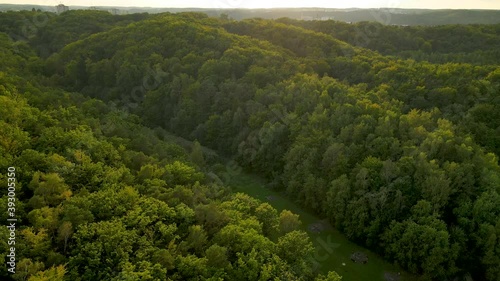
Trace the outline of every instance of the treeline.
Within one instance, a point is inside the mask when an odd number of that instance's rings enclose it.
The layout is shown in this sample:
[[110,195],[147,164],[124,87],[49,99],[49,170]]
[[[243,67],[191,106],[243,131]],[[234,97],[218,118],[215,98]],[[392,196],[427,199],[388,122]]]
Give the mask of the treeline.
[[55,52],[59,51],[68,44],[96,33],[106,31],[117,26],[125,26],[133,22],[146,19],[151,16],[146,13],[114,16],[107,12],[103,11],[94,11],[72,10],[59,15],[49,12],[22,11],[18,12],[9,11],[1,14],[0,19],[0,32],[4,32],[12,39],[18,42],[25,42],[30,43],[33,48],[39,55],[44,58]]
[[321,76],[326,75],[346,82],[351,85],[358,85],[363,84],[366,90],[374,90],[382,86],[387,90],[389,97],[403,102],[403,111],[408,112],[413,109],[417,109],[429,111],[435,108],[439,109],[443,116],[460,125],[465,130],[476,137],[476,141],[497,155],[500,155],[498,136],[495,132],[498,127],[496,118],[491,118],[487,121],[480,116],[479,112],[486,112],[495,115],[493,108],[498,108],[499,99],[496,94],[498,88],[499,76],[497,64],[479,66],[451,61],[443,64],[436,64],[383,56],[377,53],[347,46],[342,42],[323,33],[317,33],[272,21],[256,20],[246,20],[248,21],[224,23],[225,28],[232,32],[247,35],[271,42],[276,45],[281,46],[291,51],[315,73]]
[[[403,58],[410,58],[420,61],[429,61],[435,63],[457,62],[468,63],[476,65],[485,65],[490,64],[497,65],[500,61],[500,24],[490,25],[448,25],[426,26],[402,26],[384,25],[380,23],[364,21],[352,24],[336,21],[300,21],[283,18],[276,21],[327,34],[356,46],[371,49],[385,55],[391,55]],[[380,11],[380,16],[383,21],[390,16],[385,13]]]
[[[361,48],[341,36],[353,36],[351,26],[330,22],[303,23],[283,19],[278,21],[255,19],[238,22],[191,13],[177,14],[163,14],[91,35],[69,44],[46,59],[34,60],[34,73],[41,84],[81,93],[100,106],[87,106],[93,111],[111,105],[126,107],[152,129],[158,127],[211,147],[227,157],[233,157],[248,169],[268,178],[270,187],[283,191],[302,205],[327,218],[348,237],[429,280],[450,280],[456,277],[470,276],[476,280],[500,280],[500,169],[499,108],[500,74],[497,60],[486,65],[463,63],[447,55],[464,53],[468,57],[477,42],[445,47],[445,41],[465,28],[470,36],[497,38],[495,26],[457,26],[403,29],[395,27],[378,27],[393,33],[374,36],[372,50]],[[438,63],[396,57],[401,52],[428,52],[429,41],[436,50],[428,54],[439,57]],[[165,168],[174,163],[163,163],[146,170],[164,181]],[[399,49],[386,53],[379,51],[383,42],[397,47],[400,41],[408,42],[408,49]],[[117,142],[115,135],[130,132],[130,128],[110,129],[107,136]],[[138,145],[148,139],[133,132],[125,138]],[[252,214],[252,199],[246,198],[239,208],[251,208],[247,213]],[[137,190],[158,190],[157,183],[150,182]],[[301,270],[290,273],[306,277],[312,276],[302,264]],[[37,49],[36,36],[30,43]],[[141,172],[143,165],[136,165],[135,170]]]
[[[217,159],[205,157],[200,145],[195,143],[188,152],[177,144],[165,141],[169,134],[160,128],[153,130],[143,126],[138,117],[126,111],[80,94],[46,86],[43,78],[35,70],[41,61],[32,53],[16,53],[6,34],[0,32],[0,170],[0,185],[7,187],[7,168],[15,167],[16,180],[15,205],[17,223],[15,245],[8,245],[9,230],[4,226],[1,230],[0,254],[5,258],[15,246],[16,268],[13,275],[3,265],[0,270],[2,280],[274,280],[341,280],[335,272],[323,277],[312,270],[312,254],[314,249],[308,235],[300,229],[299,217],[288,211],[278,212],[268,204],[242,194],[232,194],[228,187],[217,184],[207,172]],[[6,208],[8,200],[6,187],[1,190],[1,205]],[[1,219],[7,222],[8,213],[2,211]]]

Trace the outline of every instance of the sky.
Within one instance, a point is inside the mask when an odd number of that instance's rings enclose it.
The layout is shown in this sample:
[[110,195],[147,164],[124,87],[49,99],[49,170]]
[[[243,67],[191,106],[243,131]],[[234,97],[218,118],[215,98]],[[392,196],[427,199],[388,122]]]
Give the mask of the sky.
[[125,6],[148,7],[191,7],[214,8],[262,8],[285,7],[317,7],[340,8],[378,8],[382,7],[387,8],[415,8],[438,9],[495,9],[500,10],[500,0],[347,0],[340,1],[336,0],[0,0],[0,3],[16,4],[56,5],[61,3],[70,6]]

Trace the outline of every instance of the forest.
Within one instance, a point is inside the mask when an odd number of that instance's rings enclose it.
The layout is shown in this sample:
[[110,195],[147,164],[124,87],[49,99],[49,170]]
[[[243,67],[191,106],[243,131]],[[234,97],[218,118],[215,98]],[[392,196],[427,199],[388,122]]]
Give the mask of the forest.
[[284,210],[279,212],[267,202],[233,191],[225,180],[229,161],[234,161],[248,172],[265,179],[267,188],[282,193],[307,210],[327,220],[350,240],[374,252],[422,280],[500,280],[500,25],[389,26],[371,22],[348,24],[336,21],[301,21],[287,18],[234,20],[224,15],[217,18],[194,12],[177,13],[114,15],[101,11],[81,10],[56,13],[29,11],[0,13],[0,172],[1,220],[7,223],[12,200],[7,188],[15,173],[15,273],[9,272],[9,228],[1,228],[0,251],[6,260],[0,272],[1,280],[284,280],[348,281],[332,270],[327,275],[313,269],[309,257],[315,249],[297,214]]

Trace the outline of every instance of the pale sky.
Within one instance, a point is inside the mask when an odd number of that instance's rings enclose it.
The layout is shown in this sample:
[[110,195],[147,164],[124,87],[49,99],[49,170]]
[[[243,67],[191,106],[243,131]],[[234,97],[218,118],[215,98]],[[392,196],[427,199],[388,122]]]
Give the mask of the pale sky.
[[353,7],[362,8],[378,8],[382,7],[391,8],[416,8],[439,9],[495,9],[500,10],[500,0],[352,0],[348,1],[322,0],[0,0],[1,3],[18,4],[56,5],[61,3],[70,6],[125,6],[148,7],[191,7],[214,8],[262,8],[285,7],[317,7],[340,8],[349,8]]

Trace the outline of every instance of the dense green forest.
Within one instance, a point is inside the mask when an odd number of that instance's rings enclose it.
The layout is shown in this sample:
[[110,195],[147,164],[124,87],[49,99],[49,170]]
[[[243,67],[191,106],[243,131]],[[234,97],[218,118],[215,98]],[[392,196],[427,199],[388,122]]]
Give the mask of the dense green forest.
[[[489,9],[422,9],[400,8],[402,3],[396,2],[385,2],[386,8],[312,8],[241,8],[245,3],[215,0],[211,9],[207,8],[139,7],[107,6],[80,6],[70,5],[68,10],[98,10],[122,15],[129,14],[147,13],[151,14],[168,12],[173,13],[193,12],[204,13],[210,16],[217,17],[224,14],[233,19],[240,20],[258,17],[266,19],[290,18],[299,20],[333,20],[350,23],[365,22],[382,22],[386,24],[412,26],[431,26],[451,24],[500,24],[500,11]],[[0,4],[0,12],[30,10],[32,9],[56,13],[56,3],[45,2],[49,5],[17,4]],[[91,4],[101,4],[99,3],[87,3]]]
[[[299,230],[300,218],[289,211],[278,212],[270,205],[240,193],[235,193],[223,182],[228,158],[270,182],[267,187],[282,192],[305,208],[328,220],[351,240],[366,247],[424,280],[500,280],[500,55],[500,29],[498,25],[457,25],[426,27],[396,27],[364,22],[352,25],[338,22],[252,19],[237,22],[224,16],[217,18],[198,13],[114,16],[100,11],[70,11],[58,15],[42,12],[0,12],[0,180],[3,206],[8,206],[8,166],[16,168],[17,268],[13,275],[3,266],[0,275],[15,280],[337,280],[341,279],[334,271],[325,276],[313,270],[308,258],[314,248],[306,233]],[[9,229],[3,227],[0,251],[7,257]],[[186,146],[172,140],[172,134],[188,140]]]

